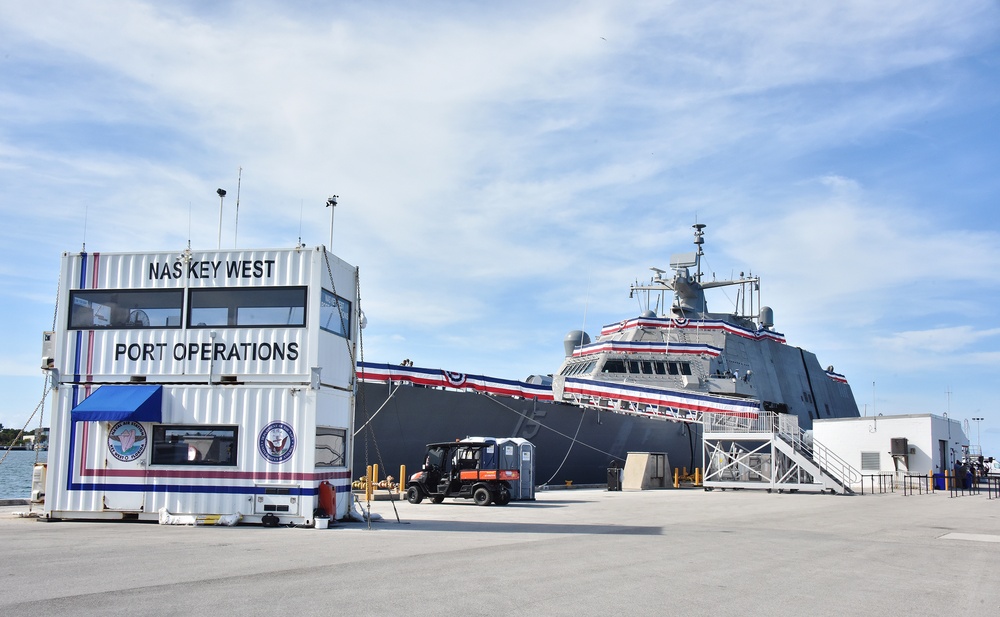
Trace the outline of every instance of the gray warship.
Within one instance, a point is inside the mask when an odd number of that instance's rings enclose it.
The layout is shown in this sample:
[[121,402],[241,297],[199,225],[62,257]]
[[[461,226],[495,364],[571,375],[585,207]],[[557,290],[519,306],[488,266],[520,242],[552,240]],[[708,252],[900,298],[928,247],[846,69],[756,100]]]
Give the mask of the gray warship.
[[[745,274],[734,280],[706,280],[700,264],[704,253],[704,224],[694,224],[694,251],[671,256],[669,271],[654,267],[649,281],[630,285],[630,295],[640,297],[641,314],[604,326],[596,340],[580,330],[569,331],[564,340],[565,359],[555,374],[515,381],[413,366],[360,362],[355,417],[354,476],[361,476],[366,466],[377,462],[389,476],[403,463],[412,470],[422,462],[426,443],[477,435],[526,438],[536,446],[536,485],[597,484],[607,482],[609,468],[622,465],[628,452],[666,452],[671,467],[693,469],[701,466],[701,416],[707,412],[751,417],[761,410],[797,415],[800,428],[810,430],[814,419],[859,416],[859,411],[847,379],[831,367],[823,368],[814,353],[791,345],[774,328],[774,311],[760,303],[760,277]],[[731,313],[710,313],[705,291],[725,287],[736,288],[737,301]]]

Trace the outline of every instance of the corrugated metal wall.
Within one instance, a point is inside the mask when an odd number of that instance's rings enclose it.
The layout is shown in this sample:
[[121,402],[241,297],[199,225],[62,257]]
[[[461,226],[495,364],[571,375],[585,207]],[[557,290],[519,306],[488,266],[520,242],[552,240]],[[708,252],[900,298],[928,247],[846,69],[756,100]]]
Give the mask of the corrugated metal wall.
[[[357,330],[357,270],[321,248],[306,249],[126,254],[64,254],[60,304],[57,311],[56,364],[61,374],[52,421],[46,511],[105,512],[112,510],[153,513],[163,506],[172,513],[255,513],[265,485],[290,488],[290,495],[278,498],[295,503],[290,515],[309,520],[316,505],[316,487],[327,479],[339,489],[338,516],[347,515],[350,474],[346,468],[315,468],[315,432],[318,417],[325,426],[342,426],[350,437],[353,433],[352,397],[353,345]],[[306,327],[204,328],[138,328],[69,330],[69,291],[83,289],[161,289],[308,285]],[[237,466],[151,465],[153,423],[140,423],[146,432],[147,450],[135,460],[121,461],[109,455],[111,422],[72,422],[71,410],[101,383],[127,383],[135,375],[164,385],[162,424],[238,426]],[[352,340],[322,331],[318,326],[320,286],[352,302]],[[289,459],[275,463],[262,454],[261,431],[275,421],[290,428],[296,442]],[[309,389],[311,368],[322,367],[322,389]],[[218,384],[222,375],[234,375],[238,384]]]

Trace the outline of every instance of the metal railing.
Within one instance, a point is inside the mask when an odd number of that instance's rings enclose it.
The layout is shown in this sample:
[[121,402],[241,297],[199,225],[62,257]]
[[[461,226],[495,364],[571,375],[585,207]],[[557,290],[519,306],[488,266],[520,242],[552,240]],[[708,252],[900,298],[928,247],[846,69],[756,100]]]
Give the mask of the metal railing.
[[862,480],[860,472],[826,446],[814,439],[806,439],[806,433],[798,428],[797,422],[786,425],[782,431],[780,426],[778,435],[798,451],[807,456],[823,471],[840,483],[843,487],[848,489]]
[[759,412],[756,417],[743,417],[714,413],[704,413],[703,418],[703,429],[705,433],[759,433],[768,434],[774,431],[776,423],[774,412]]
[[879,474],[862,474],[860,483],[861,489],[861,494],[865,495],[865,484],[867,480],[870,487],[869,494],[875,494],[876,480],[878,487],[878,493],[883,494],[889,492],[894,492],[895,486],[894,475],[889,473]]
[[956,497],[968,495],[978,495],[985,492],[989,499],[1000,499],[1000,477],[996,476],[975,476],[969,475],[965,477],[950,477],[949,492],[949,497]]
[[933,493],[934,489],[931,476],[920,474],[905,474],[902,478],[901,482],[904,496],[916,494]]

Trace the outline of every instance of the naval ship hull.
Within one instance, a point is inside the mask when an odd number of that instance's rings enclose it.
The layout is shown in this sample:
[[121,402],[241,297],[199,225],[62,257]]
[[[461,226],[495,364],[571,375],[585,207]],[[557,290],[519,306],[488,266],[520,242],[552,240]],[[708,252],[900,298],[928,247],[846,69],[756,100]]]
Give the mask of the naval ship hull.
[[670,468],[685,467],[689,470],[700,466],[700,425],[584,408],[565,403],[416,386],[361,381],[358,387],[355,416],[356,431],[352,475],[361,477],[367,465],[379,463],[381,476],[397,476],[400,464],[406,465],[407,475],[419,469],[424,460],[426,444],[471,436],[516,437],[528,439],[535,447],[535,485],[602,484],[607,482],[609,466],[614,462],[623,467],[627,452],[661,452],[667,454]]

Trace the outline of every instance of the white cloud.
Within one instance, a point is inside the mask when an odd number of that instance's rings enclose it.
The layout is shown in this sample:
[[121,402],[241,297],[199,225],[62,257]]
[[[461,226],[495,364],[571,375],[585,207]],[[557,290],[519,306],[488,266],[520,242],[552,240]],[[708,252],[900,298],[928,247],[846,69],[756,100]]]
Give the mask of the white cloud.
[[688,249],[693,218],[709,223],[709,258],[721,276],[750,267],[764,275],[765,299],[794,340],[850,353],[846,363],[861,367],[871,348],[832,333],[846,326],[902,344],[920,318],[987,331],[976,321],[993,301],[1000,263],[995,229],[942,224],[933,214],[948,204],[927,203],[909,187],[879,187],[851,172],[851,160],[874,142],[925,129],[942,110],[959,115],[972,92],[966,59],[996,45],[997,10],[991,3],[846,3],[791,6],[769,3],[650,3],[554,5],[516,4],[499,9],[390,3],[307,5],[255,2],[228,5],[64,2],[41,8],[25,3],[0,6],[0,34],[7,52],[0,66],[0,138],[0,211],[11,220],[0,256],[10,264],[26,254],[52,255],[20,266],[37,283],[12,292],[37,306],[50,291],[59,252],[87,244],[105,251],[216,245],[219,186],[228,189],[222,246],[231,245],[237,167],[242,167],[240,245],[273,246],[328,242],[327,195],[338,193],[335,251],[362,268],[363,301],[370,318],[369,352],[386,360],[435,359],[455,370],[518,374],[556,368],[563,333],[586,319],[591,330],[636,309],[626,284]]

